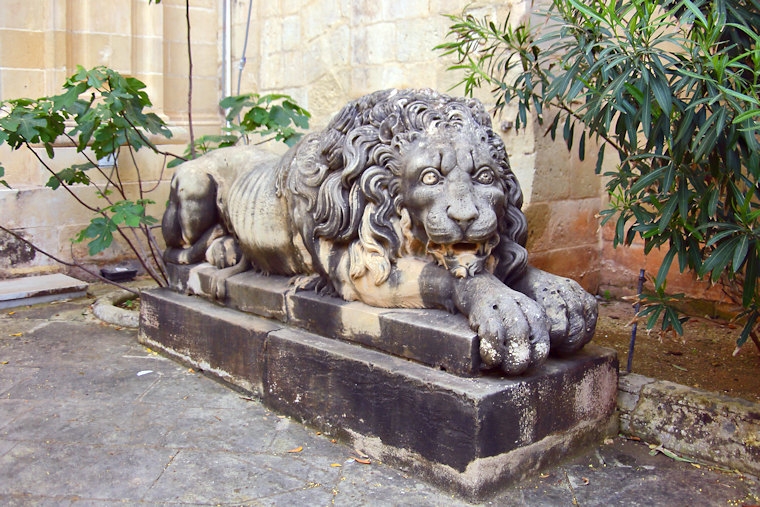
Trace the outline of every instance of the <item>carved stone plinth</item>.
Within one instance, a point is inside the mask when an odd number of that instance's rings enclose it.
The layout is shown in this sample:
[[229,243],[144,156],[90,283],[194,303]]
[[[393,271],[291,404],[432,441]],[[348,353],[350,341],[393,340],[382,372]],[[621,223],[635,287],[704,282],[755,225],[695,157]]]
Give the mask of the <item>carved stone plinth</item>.
[[[322,430],[345,438],[377,460],[403,467],[465,497],[475,500],[549,465],[601,438],[608,431],[615,404],[618,365],[614,352],[590,345],[568,360],[549,359],[541,368],[514,379],[487,374],[478,376],[477,339],[463,317],[438,311],[385,310],[293,290],[286,279],[245,273],[227,280],[228,300],[225,306],[162,288],[142,293],[139,341],[260,396],[265,405]],[[202,266],[174,273],[174,286],[203,294],[208,284],[208,268]]]

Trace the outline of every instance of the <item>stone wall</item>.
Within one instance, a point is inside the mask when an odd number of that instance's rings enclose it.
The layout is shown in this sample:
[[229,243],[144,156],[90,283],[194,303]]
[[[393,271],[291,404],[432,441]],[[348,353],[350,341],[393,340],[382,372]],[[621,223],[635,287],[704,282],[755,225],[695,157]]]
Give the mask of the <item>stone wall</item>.
[[[184,0],[163,0],[162,5],[149,4],[147,0],[108,2],[93,0],[8,0],[3,3],[3,15],[0,19],[0,99],[57,95],[66,78],[75,72],[78,65],[88,68],[103,64],[145,82],[155,110],[174,127],[174,140],[163,142],[162,149],[181,154],[187,141],[187,55]],[[36,157],[42,157],[55,171],[86,160],[60,139],[53,160],[48,160],[43,149],[10,151],[7,146],[0,147],[0,161],[5,168],[5,179],[13,189],[0,188],[0,215],[3,225],[33,242],[42,249],[64,260],[86,259],[86,264],[105,264],[129,260],[129,251],[119,244],[93,259],[87,258],[85,244],[71,245],[70,239],[87,225],[92,215],[62,190],[54,191],[44,186],[50,174]],[[193,26],[194,86],[196,97],[193,108],[198,133],[219,131],[218,93],[217,0],[193,0],[191,10]],[[137,195],[136,168],[140,169],[146,188],[157,188],[148,196],[157,203],[149,212],[160,218],[168,194],[168,178],[172,175],[163,168],[164,159],[141,151],[136,154],[135,161],[123,151],[118,161],[130,198]],[[65,270],[54,261],[7,234],[0,232],[0,278]],[[90,187],[73,189],[85,202],[100,203]]]

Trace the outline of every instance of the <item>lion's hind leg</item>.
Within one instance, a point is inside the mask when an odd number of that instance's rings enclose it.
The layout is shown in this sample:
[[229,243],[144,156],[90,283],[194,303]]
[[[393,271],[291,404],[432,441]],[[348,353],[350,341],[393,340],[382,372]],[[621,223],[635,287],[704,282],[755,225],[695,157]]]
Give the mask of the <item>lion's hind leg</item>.
[[216,205],[217,183],[205,167],[201,166],[194,160],[179,168],[172,179],[168,205],[162,220],[162,233],[167,246],[164,257],[167,262],[177,264],[190,264],[202,261],[208,249],[214,240],[227,233],[221,223]]
[[189,246],[184,248],[180,247],[167,246],[164,255],[164,260],[169,263],[178,264],[194,264],[203,260],[211,245],[219,238],[224,237],[225,229],[219,224],[208,229],[193,243]]
[[229,235],[225,235],[216,238],[212,241],[205,252],[205,258],[208,263],[220,269],[228,268],[236,265],[240,263],[244,256],[237,240],[233,237]]
[[227,280],[233,276],[246,271],[250,268],[250,264],[244,256],[237,264],[224,268],[218,270],[211,275],[210,285],[211,297],[222,302],[226,297],[227,293]]

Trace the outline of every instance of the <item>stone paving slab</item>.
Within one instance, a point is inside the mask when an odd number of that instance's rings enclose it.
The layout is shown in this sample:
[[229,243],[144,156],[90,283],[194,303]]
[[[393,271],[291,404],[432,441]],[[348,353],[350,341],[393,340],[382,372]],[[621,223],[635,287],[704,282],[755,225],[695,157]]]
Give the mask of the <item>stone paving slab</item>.
[[23,305],[29,305],[69,298],[84,297],[89,284],[63,274],[58,273],[47,275],[0,280],[0,309],[11,308]]
[[[394,506],[405,505],[460,506],[473,505],[439,490],[409,473],[375,461],[368,465],[355,462],[356,450],[265,408],[261,403],[140,346],[133,329],[117,329],[83,314],[92,301],[84,298],[72,302],[45,304],[0,313],[0,505],[101,506],[134,505],[158,506],[237,505],[263,506],[280,505]],[[544,506],[757,505],[760,501],[760,484],[757,479],[678,462],[660,454],[651,457],[648,445],[616,437],[584,454],[487,499],[481,505]]]

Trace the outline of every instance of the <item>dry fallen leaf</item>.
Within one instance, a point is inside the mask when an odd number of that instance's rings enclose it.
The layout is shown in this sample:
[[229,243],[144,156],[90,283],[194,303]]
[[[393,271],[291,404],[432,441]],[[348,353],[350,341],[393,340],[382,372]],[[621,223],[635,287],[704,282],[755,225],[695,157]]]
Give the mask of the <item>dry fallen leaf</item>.
[[371,463],[370,459],[358,458],[354,458],[354,461],[358,463],[367,465],[371,464]]
[[23,335],[24,334],[20,332],[18,333],[11,334],[8,336],[13,337],[19,337]]
[[303,449],[302,445],[297,447],[286,452],[291,453],[300,453]]
[[540,477],[543,478],[548,478],[550,475],[546,473],[540,473]]
[[17,312],[13,311],[11,311],[6,314],[10,316],[15,314]]
[[590,482],[589,478],[585,477],[583,477],[581,478],[584,485],[588,485]]
[[342,467],[342,465],[338,463],[333,463],[329,465],[332,467]]

